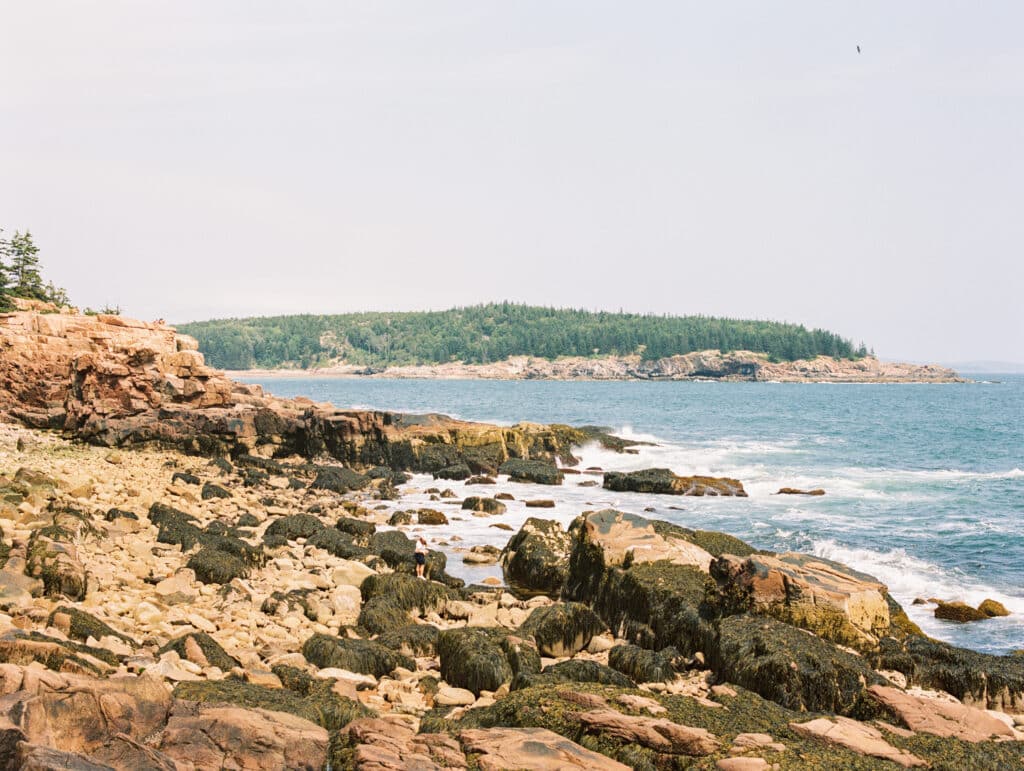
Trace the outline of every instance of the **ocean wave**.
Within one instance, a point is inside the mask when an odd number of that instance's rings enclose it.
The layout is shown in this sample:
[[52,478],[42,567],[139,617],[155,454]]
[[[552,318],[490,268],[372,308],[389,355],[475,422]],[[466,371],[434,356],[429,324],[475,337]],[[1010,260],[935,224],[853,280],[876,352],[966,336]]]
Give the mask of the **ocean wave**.
[[1012,595],[992,586],[973,580],[958,570],[950,570],[909,554],[901,548],[884,551],[844,545],[832,539],[812,540],[812,554],[839,562],[876,578],[887,586],[891,594],[908,610],[915,598],[937,598],[947,601],[962,601],[974,607],[989,598],[1000,602],[1014,614],[1024,614],[1024,596]]

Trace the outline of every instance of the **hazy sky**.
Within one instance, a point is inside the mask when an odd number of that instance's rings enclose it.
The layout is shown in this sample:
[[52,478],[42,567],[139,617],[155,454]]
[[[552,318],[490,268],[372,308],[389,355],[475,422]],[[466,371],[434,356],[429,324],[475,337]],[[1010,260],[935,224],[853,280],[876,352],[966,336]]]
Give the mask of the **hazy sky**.
[[33,230],[47,273],[82,305],[120,304],[128,315],[179,321],[236,315],[434,308],[504,299],[561,306],[769,318],[826,327],[874,347],[882,357],[919,360],[1024,359],[1024,5],[1019,2],[544,2],[192,2],[0,1],[0,228]]

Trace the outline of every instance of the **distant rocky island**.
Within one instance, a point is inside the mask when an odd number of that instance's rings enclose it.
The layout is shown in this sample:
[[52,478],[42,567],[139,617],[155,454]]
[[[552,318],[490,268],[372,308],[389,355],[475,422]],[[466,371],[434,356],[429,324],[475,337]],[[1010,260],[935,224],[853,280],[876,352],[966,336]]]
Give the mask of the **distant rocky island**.
[[505,302],[432,312],[371,312],[334,315],[302,315],[215,320],[178,325],[183,333],[194,336],[210,364],[236,373],[247,372],[268,376],[276,373],[403,378],[601,380],[697,380],[803,382],[959,382],[956,372],[939,366],[883,363],[866,348],[827,330],[786,323],[710,317],[598,312],[519,305]]

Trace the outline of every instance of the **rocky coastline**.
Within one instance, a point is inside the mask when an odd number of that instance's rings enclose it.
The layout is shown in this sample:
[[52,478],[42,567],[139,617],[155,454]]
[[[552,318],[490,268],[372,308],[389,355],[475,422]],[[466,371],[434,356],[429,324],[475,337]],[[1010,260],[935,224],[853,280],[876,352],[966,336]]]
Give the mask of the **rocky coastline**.
[[[501,428],[431,416],[344,410],[306,400],[277,400],[206,367],[191,340],[160,324],[24,310],[0,316],[0,715],[0,768],[58,769],[632,769],[1015,768],[1024,763],[1024,656],[994,656],[962,649],[922,636],[880,581],[811,555],[767,553],[728,534],[690,529],[616,510],[580,511],[568,527],[536,516],[509,533],[505,509],[535,485],[602,484],[612,489],[678,495],[746,495],[741,480],[685,477],[664,468],[626,474],[575,474],[573,448],[590,440],[624,452],[629,444],[589,427],[521,425]],[[472,516],[495,525],[493,545],[469,550],[431,530]],[[455,554],[467,564],[498,562],[503,578],[470,585],[450,574]],[[430,539],[425,581],[415,578],[414,536]]]
[[395,366],[374,369],[342,362],[312,369],[264,369],[231,371],[232,377],[285,377],[289,376],[416,379],[555,380],[613,380],[814,383],[950,383],[970,382],[950,369],[941,366],[884,362],[872,356],[851,360],[820,356],[813,359],[788,362],[771,362],[767,355],[746,351],[724,352],[711,350],[645,361],[640,356],[587,358],[565,357],[553,360],[534,357],[518,356],[490,364],[468,364],[456,362],[446,364]]

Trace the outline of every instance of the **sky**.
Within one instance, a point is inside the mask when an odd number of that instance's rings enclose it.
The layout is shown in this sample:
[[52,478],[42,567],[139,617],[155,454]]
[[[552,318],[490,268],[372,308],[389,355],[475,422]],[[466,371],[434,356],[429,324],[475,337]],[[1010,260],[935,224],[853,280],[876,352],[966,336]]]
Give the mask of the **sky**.
[[919,361],[1024,360],[1024,4],[1017,2],[602,2],[596,1],[268,2],[260,0],[0,1],[0,228],[33,232],[46,273],[82,306],[119,305],[127,315],[173,321],[304,312],[437,309],[493,300],[596,309],[774,319],[830,329],[871,347],[883,358]]

